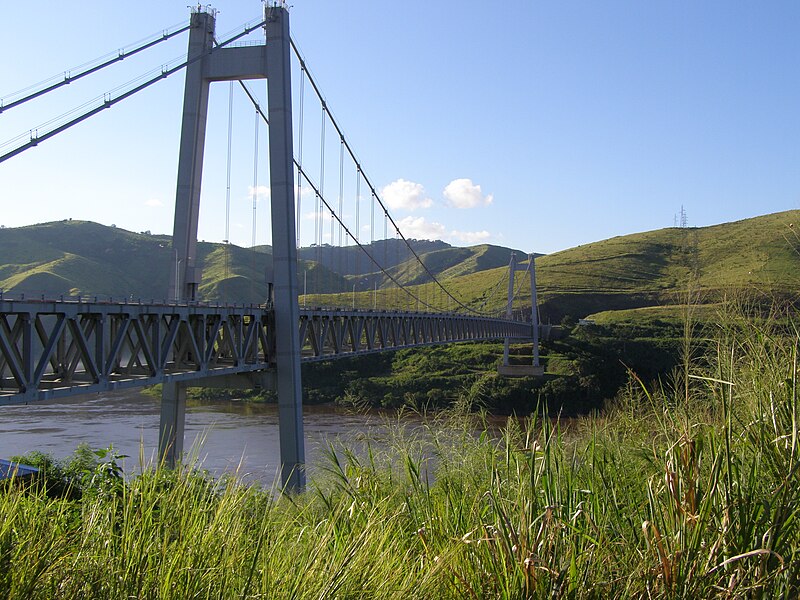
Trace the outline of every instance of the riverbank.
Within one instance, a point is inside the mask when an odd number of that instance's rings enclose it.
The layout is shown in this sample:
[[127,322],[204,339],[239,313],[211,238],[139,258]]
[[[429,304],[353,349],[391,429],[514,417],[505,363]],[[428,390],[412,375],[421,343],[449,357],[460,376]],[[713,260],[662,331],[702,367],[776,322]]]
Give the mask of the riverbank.
[[[41,490],[6,489],[0,496],[0,589],[10,598],[228,597],[513,598],[536,597],[796,597],[800,589],[800,486],[796,486],[798,465],[797,335],[734,320],[719,333],[715,353],[693,362],[657,389],[645,391],[635,379],[604,416],[581,419],[566,440],[556,424],[510,421],[501,439],[474,434],[472,416],[452,414],[428,424],[424,442],[417,431],[391,430],[382,449],[364,453],[334,451],[305,494],[274,498],[273,494],[229,480],[213,481],[186,469],[176,472],[154,469],[123,483],[104,464],[89,478],[81,500],[49,497]],[[435,460],[436,480],[426,479],[428,456]]]
[[[129,456],[121,463],[129,477],[140,471],[140,456],[149,464],[157,456],[160,400],[132,389],[114,392],[15,406],[3,407],[0,423],[0,457],[5,458],[38,450],[66,463],[77,447],[106,448],[112,445],[116,452]],[[271,486],[279,469],[280,449],[277,405],[249,401],[191,400],[187,402],[185,426],[185,450],[199,457],[200,467],[217,476],[234,472],[249,482]],[[304,406],[303,415],[306,444],[306,463],[313,473],[325,463],[324,453],[328,442],[352,445],[367,439],[381,440],[386,437],[385,431],[398,421],[397,411],[379,410],[361,410],[329,405]],[[410,426],[420,426],[424,416],[404,410],[403,422]],[[505,422],[501,418],[491,422],[495,430]]]
[[[508,378],[499,375],[497,369],[503,354],[503,344],[496,342],[468,342],[438,346],[426,346],[352,357],[342,360],[302,363],[303,406],[335,405],[357,410],[376,409],[395,410],[403,408],[423,412],[451,409],[456,406],[497,415],[525,416],[534,413],[573,417],[599,410],[624,387],[630,369],[649,382],[669,372],[677,363],[684,336],[684,328],[680,318],[650,323],[593,323],[590,327],[573,321],[565,324],[558,339],[545,340],[541,346],[541,360],[547,371],[543,377]],[[254,403],[277,403],[274,391],[209,388],[188,388],[188,398],[200,401],[222,401],[237,400]],[[531,343],[511,344],[510,355],[512,364],[531,364]],[[144,392],[160,399],[160,385]]]

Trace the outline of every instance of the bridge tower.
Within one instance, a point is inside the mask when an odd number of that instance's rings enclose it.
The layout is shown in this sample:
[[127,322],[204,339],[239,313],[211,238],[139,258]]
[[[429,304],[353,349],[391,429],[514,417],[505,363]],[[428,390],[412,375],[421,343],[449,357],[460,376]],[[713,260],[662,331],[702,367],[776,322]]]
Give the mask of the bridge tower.
[[[215,12],[198,9],[192,13],[184,97],[173,234],[174,261],[169,290],[170,298],[189,307],[196,300],[201,274],[197,261],[197,235],[204,148],[210,84],[217,81],[267,79],[272,237],[272,265],[274,298],[276,362],[275,377],[269,372],[254,376],[239,375],[236,382],[226,379],[225,386],[257,387],[274,382],[278,393],[282,483],[289,488],[300,489],[305,483],[300,363],[299,318],[294,194],[289,19],[288,11],[282,2],[265,3],[265,43],[253,46],[214,48]],[[168,380],[163,387],[159,443],[160,457],[169,464],[174,464],[182,455],[187,384]]]
[[[531,253],[528,257],[529,262],[528,269],[530,273],[531,299],[531,337],[526,339],[532,339],[532,363],[527,365],[511,364],[509,356],[511,337],[506,337],[504,343],[504,351],[502,364],[498,368],[498,374],[509,377],[540,376],[544,375],[544,368],[540,365],[539,348],[539,338],[540,330],[535,270],[535,256]],[[509,264],[508,298],[506,312],[506,318],[512,318],[513,314],[512,304],[515,294],[515,274],[518,269],[516,254],[512,252]]]

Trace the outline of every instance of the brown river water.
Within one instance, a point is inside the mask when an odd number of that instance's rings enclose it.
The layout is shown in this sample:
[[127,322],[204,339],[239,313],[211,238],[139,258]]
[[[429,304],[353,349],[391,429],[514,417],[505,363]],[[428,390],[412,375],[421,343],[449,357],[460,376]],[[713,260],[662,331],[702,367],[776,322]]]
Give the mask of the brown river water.
[[[0,406],[0,459],[37,450],[62,458],[70,456],[79,444],[86,443],[94,449],[112,446],[117,452],[129,456],[124,461],[125,473],[135,473],[140,467],[142,457],[146,465],[153,462],[157,452],[160,400],[134,391],[124,391],[36,403],[25,406]],[[235,401],[196,404],[191,402],[186,411],[185,450],[196,454],[201,467],[216,475],[236,471],[243,479],[269,486],[275,481],[279,466],[279,447],[277,406]],[[399,418],[393,413],[358,413],[333,406],[305,406],[304,411],[304,427],[306,443],[306,461],[311,475],[326,461],[324,454],[328,443],[363,446],[365,440],[379,447],[391,437],[392,430],[400,427],[421,428],[424,420],[418,415],[409,414]]]

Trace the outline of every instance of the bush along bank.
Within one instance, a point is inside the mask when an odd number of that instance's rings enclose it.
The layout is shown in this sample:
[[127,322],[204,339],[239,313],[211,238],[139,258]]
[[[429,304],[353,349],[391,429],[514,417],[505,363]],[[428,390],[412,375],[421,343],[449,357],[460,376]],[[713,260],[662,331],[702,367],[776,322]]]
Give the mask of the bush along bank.
[[[680,361],[684,340],[683,327],[661,325],[628,327],[619,325],[578,326],[572,322],[561,339],[544,342],[541,348],[542,362],[548,371],[543,378],[526,377],[513,379],[498,376],[496,370],[503,352],[501,343],[469,343],[409,349],[341,361],[304,365],[303,377],[309,403],[332,402],[359,407],[438,409],[464,405],[498,414],[528,415],[539,408],[551,415],[560,414],[574,416],[600,409],[625,386],[631,371],[647,382],[666,376]],[[522,363],[531,361],[531,344],[512,345],[511,362]]]
[[[436,410],[467,406],[499,415],[527,415],[538,409],[551,415],[577,416],[600,409],[624,387],[631,371],[647,382],[663,377],[680,362],[685,337],[682,325],[657,323],[629,326],[616,324],[580,326],[573,320],[564,323],[565,336],[542,343],[541,356],[548,373],[543,377],[504,378],[496,373],[503,351],[502,343],[491,342],[464,343],[396,350],[332,361],[302,364],[303,402],[307,405],[332,403],[357,408]],[[272,390],[246,390],[207,388],[189,388],[190,401],[209,402],[232,399],[256,402],[277,402],[277,396]],[[523,363],[532,361],[530,343],[511,346],[511,362]],[[160,395],[160,386],[154,386],[149,393]]]

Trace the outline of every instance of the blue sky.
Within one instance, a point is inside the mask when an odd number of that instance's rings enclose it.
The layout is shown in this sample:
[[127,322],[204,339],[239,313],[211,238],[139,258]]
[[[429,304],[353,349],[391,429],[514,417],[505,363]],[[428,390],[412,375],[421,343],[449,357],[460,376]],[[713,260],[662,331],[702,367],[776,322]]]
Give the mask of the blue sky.
[[[691,226],[702,226],[800,207],[800,2],[484,2],[443,0],[429,3],[294,1],[291,10],[292,33],[369,177],[395,208],[391,211],[409,237],[440,237],[456,245],[485,242],[548,253],[612,236],[671,226],[683,205]],[[65,133],[0,165],[1,225],[16,226],[65,218],[88,219],[137,231],[171,234],[183,76],[176,75]],[[4,8],[0,97],[189,19],[186,3],[145,0],[135,3],[83,0],[66,8],[55,2],[8,3]],[[186,35],[106,71],[0,116],[0,144],[185,53]],[[262,163],[254,182],[255,115],[239,89],[235,90],[230,240],[245,247],[251,243],[253,184],[266,185],[266,131],[261,127],[258,145]],[[199,237],[213,242],[224,239],[229,84],[214,84],[212,92]],[[261,3],[254,0],[216,1],[218,38],[261,15]],[[318,172],[320,108],[305,97],[304,155],[311,174]],[[338,196],[338,145],[327,130],[326,195]],[[268,206],[258,194],[257,243],[269,243]],[[355,191],[352,174],[345,176],[345,219],[355,226]],[[361,239],[384,237],[381,218],[371,232],[365,201],[360,210]],[[302,218],[301,240],[315,242],[313,220]],[[264,99],[264,81],[249,84]],[[305,215],[312,207],[308,198],[300,208]]]

